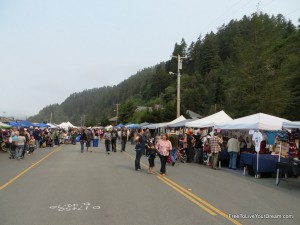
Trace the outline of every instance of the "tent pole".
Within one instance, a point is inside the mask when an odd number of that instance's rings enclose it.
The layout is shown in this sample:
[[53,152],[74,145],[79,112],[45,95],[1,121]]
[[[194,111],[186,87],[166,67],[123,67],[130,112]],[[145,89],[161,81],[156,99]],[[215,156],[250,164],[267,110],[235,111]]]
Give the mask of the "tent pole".
[[[282,141],[280,141],[280,148],[278,162],[280,162],[282,149]],[[277,168],[277,173],[276,184],[278,187],[279,181],[279,168]]]
[[257,153],[257,164],[256,173],[256,177],[254,178],[259,178],[258,170],[259,166],[259,150]]

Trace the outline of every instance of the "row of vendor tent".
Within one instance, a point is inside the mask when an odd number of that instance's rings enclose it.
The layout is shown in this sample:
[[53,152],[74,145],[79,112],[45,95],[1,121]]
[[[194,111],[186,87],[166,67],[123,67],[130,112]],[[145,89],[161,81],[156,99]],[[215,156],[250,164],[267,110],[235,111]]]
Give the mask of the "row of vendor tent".
[[183,116],[181,116],[170,122],[152,124],[146,125],[148,126],[143,126],[142,128],[156,129],[161,128],[173,128],[186,127],[197,128],[214,127],[215,123],[220,123],[233,120],[233,119],[224,112],[225,111],[221,111],[206,117],[199,119],[187,119]]
[[58,127],[54,125],[49,123],[48,124],[42,123],[32,123],[28,121],[24,120],[20,121],[11,121],[6,124],[7,123],[1,123],[0,126],[1,128],[18,127],[31,128],[29,127],[35,128],[33,127],[44,128],[48,128],[48,127],[52,128],[56,128]]
[[58,125],[49,123],[45,124],[46,123],[32,123],[28,121],[24,120],[21,121],[13,121],[6,123],[0,123],[0,128],[4,128],[17,127],[21,127],[28,128],[33,127],[33,128],[37,127],[41,129],[46,128],[54,129],[57,128],[65,129],[67,130],[69,128],[78,128],[72,124],[68,121],[69,122],[64,122]]
[[151,129],[168,128],[176,128],[180,127],[195,128],[202,128],[211,127],[215,129],[228,130],[280,130],[283,128],[300,128],[300,122],[292,122],[288,120],[278,117],[262,113],[259,113],[235,119],[234,120],[228,115],[223,111],[221,111],[206,117],[199,119],[194,120],[190,119],[186,119],[185,117],[181,116],[170,122],[159,123],[149,124],[130,124],[125,127],[130,128],[141,128],[145,129],[147,128]]
[[[150,124],[147,122],[143,122],[145,123],[137,124],[128,123],[124,125],[121,123],[115,126],[116,127],[113,127],[118,129],[124,127],[131,129],[138,129],[146,126]],[[110,127],[105,127],[106,129]]]

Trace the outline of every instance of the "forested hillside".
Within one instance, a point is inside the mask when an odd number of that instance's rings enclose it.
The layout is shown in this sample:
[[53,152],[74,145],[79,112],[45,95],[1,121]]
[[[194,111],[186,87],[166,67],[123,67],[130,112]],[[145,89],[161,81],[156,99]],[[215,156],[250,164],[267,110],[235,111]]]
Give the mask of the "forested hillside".
[[[299,120],[300,108],[300,32],[298,27],[285,19],[282,15],[272,16],[262,13],[245,16],[239,21],[233,20],[219,28],[216,33],[210,33],[200,37],[188,45],[183,38],[181,43],[176,43],[174,48],[173,55],[185,56],[181,79],[181,113],[189,109],[203,115],[207,115],[221,109],[225,111],[234,118],[248,115],[253,113],[262,112],[294,120]],[[176,76],[168,74],[177,71],[177,59],[171,59],[153,67],[144,69],[117,85],[97,88],[70,95],[63,103],[50,105],[41,110],[38,115],[28,118],[32,121],[48,121],[52,112],[53,122],[58,123],[68,120],[80,126],[80,119],[85,115],[86,125],[95,125],[100,122],[104,125],[108,123],[107,119],[116,116],[116,103],[120,103],[119,114],[119,122],[153,122],[170,121],[176,117]],[[157,107],[153,111],[135,112],[137,106]]]

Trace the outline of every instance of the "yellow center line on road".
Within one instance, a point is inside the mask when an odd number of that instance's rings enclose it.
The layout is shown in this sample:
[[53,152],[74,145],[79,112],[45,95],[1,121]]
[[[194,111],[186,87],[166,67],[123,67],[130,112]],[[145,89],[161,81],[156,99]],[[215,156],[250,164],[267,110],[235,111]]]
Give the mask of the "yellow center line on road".
[[241,225],[241,223],[240,223],[234,219],[230,218],[227,214],[218,209],[206,201],[202,199],[194,194],[188,191],[184,188],[170,179],[166,177],[164,177],[162,178],[168,181],[168,182],[184,192],[188,195],[192,197],[198,201],[199,202],[206,206],[220,215],[229,220],[235,224],[237,225]]
[[[238,225],[242,225],[241,223],[234,219],[229,217],[228,214],[227,214],[220,210],[201,198],[187,190],[186,189],[170,179],[164,176],[158,175],[157,178],[169,186],[188,199],[197,205],[210,214],[214,216],[216,215],[216,213],[220,215],[233,223],[233,224]],[[125,152],[130,158],[135,159],[132,155],[126,152]],[[146,169],[148,166],[141,162],[141,166],[142,164]],[[155,172],[155,174],[159,174],[157,173]]]
[[215,216],[216,216],[216,213],[212,211],[191,197],[187,195],[187,194],[180,190],[170,183],[165,180],[164,180],[162,176],[158,175],[157,178],[172,188],[185,197],[200,207],[205,211],[209,213],[210,215]]
[[51,152],[49,153],[44,157],[37,162],[31,165],[31,166],[24,170],[13,178],[1,186],[0,187],[0,191],[6,187],[10,184],[12,183],[23,175],[36,166],[46,159],[53,154],[57,152],[62,149],[60,148],[63,146],[60,146],[56,148]]

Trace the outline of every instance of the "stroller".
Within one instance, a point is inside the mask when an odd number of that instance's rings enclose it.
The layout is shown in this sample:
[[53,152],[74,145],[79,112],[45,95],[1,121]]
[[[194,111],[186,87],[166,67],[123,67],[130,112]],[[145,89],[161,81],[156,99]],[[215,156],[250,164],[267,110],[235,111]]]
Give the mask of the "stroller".
[[187,148],[183,148],[179,149],[179,150],[177,154],[177,160],[178,160],[183,163],[185,163],[187,161],[187,157],[186,152]]
[[210,160],[211,156],[211,152],[209,144],[204,144],[203,151],[203,164],[206,165],[210,166],[211,165]]

